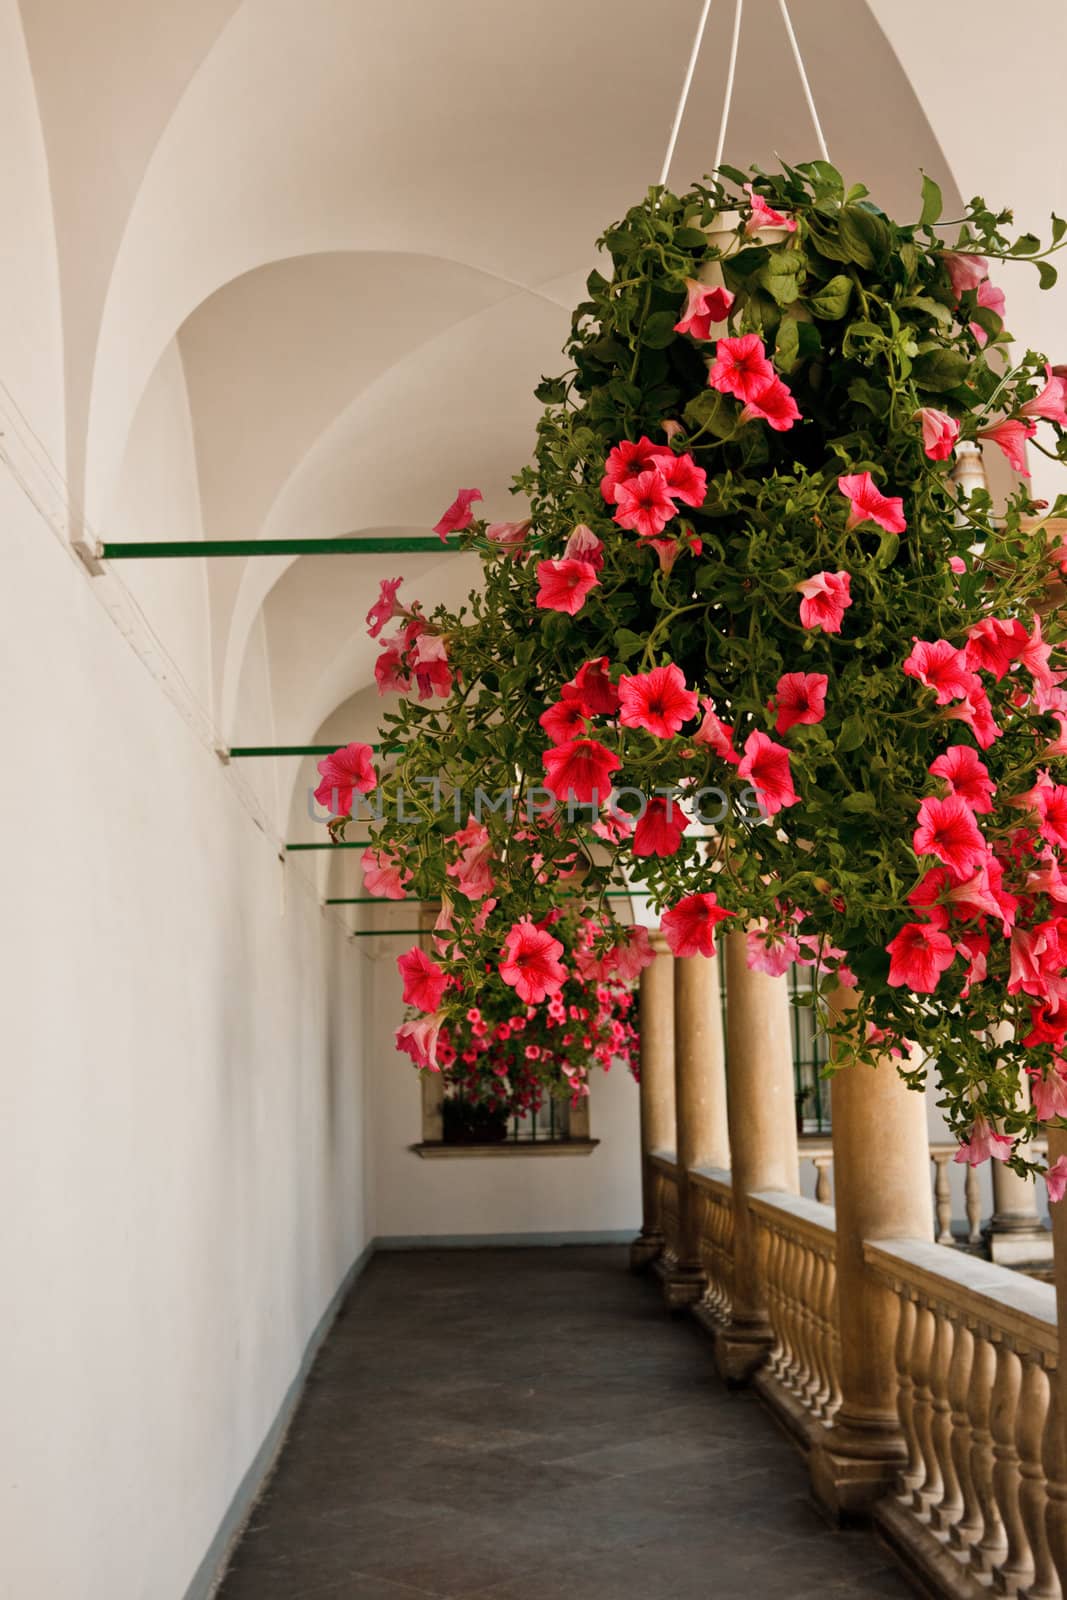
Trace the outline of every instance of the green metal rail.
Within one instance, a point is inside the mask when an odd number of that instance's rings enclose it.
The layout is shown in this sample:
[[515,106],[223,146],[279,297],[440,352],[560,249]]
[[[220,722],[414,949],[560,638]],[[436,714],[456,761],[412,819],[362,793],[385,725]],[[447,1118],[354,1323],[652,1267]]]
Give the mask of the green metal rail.
[[[227,752],[229,758],[321,756],[331,754],[345,746],[336,744],[323,745],[273,745],[238,747],[231,747]],[[390,754],[400,753],[400,747],[388,747],[376,743],[369,746],[374,753]]]
[[99,549],[99,559],[110,561],[129,559],[167,559],[304,555],[379,555],[383,554],[454,551],[460,548],[461,540],[454,536],[445,539],[432,535],[354,536],[332,538],[224,539],[103,542]]
[[374,841],[367,839],[334,842],[329,841],[306,843],[286,843],[285,850],[289,852],[327,850],[340,850],[362,848],[366,848],[372,845]]

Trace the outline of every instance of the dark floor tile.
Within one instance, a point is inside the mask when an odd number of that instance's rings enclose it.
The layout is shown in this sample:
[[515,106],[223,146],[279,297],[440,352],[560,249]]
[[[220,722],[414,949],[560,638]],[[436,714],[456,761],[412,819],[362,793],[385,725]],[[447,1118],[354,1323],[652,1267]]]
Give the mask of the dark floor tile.
[[377,1256],[345,1307],[319,1356],[276,1472],[220,1589],[218,1600],[626,1600],[811,1600],[817,1597],[905,1597],[911,1592],[871,1537],[829,1531],[808,1500],[806,1469],[752,1394],[725,1390],[714,1373],[706,1339],[693,1322],[666,1317],[655,1284],[631,1278],[619,1249],[396,1253]]

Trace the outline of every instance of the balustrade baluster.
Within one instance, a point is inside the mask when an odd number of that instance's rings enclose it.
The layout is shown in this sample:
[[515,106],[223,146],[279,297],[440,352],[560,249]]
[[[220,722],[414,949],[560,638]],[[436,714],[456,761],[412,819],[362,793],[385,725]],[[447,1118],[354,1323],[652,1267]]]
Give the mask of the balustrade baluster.
[[952,1201],[949,1164],[951,1159],[951,1152],[935,1152],[932,1157],[935,1169],[934,1192],[936,1226],[937,1224],[936,1242],[950,1245],[954,1243],[954,1237],[952,1231]]
[[774,1341],[768,1359],[770,1368],[777,1380],[782,1382],[787,1368],[787,1354],[784,1331],[784,1311],[782,1291],[782,1282],[786,1253],[785,1239],[780,1229],[769,1225],[766,1261],[766,1289],[768,1317],[774,1336]]
[[982,1513],[972,1474],[972,1432],[968,1406],[968,1397],[974,1360],[974,1337],[970,1328],[961,1322],[957,1324],[949,1377],[949,1398],[951,1409],[951,1446],[953,1466],[960,1489],[961,1511],[949,1530],[950,1543],[957,1548],[969,1545],[979,1538],[983,1527]]
[[972,1437],[971,1472],[981,1512],[982,1526],[979,1538],[971,1546],[971,1562],[978,1570],[987,1572],[999,1564],[1007,1548],[1007,1540],[993,1484],[994,1459],[992,1435],[990,1429],[993,1388],[996,1374],[996,1351],[984,1329],[975,1329],[974,1354],[968,1406]]
[[813,1346],[815,1377],[810,1397],[810,1405],[815,1418],[824,1418],[831,1391],[831,1377],[827,1356],[826,1325],[826,1285],[829,1272],[829,1263],[824,1252],[820,1250],[815,1253],[815,1269],[812,1286]]
[[932,1403],[931,1436],[941,1476],[941,1493],[930,1511],[933,1527],[946,1531],[957,1519],[962,1511],[962,1495],[952,1452],[952,1435],[953,1429],[949,1388],[956,1329],[943,1307],[936,1312],[937,1324],[932,1358],[931,1379]]
[[968,1243],[972,1245],[980,1245],[982,1236],[981,1231],[981,1194],[979,1169],[968,1164],[965,1168],[965,1210],[969,1226]]
[[1067,1593],[1067,1428],[1063,1410],[1058,1373],[1053,1366],[1049,1371],[1050,1397],[1044,1432],[1042,1454],[1046,1493],[1046,1534],[1052,1562],[1063,1591]]
[[1013,1594],[1033,1576],[1034,1565],[1020,1507],[1020,1465],[1016,1442],[1016,1418],[1019,1410],[1022,1372],[1019,1356],[1003,1340],[997,1345],[996,1368],[990,1418],[994,1463],[992,1476],[993,1488],[1006,1536],[1006,1551],[993,1570],[993,1587],[999,1593]]
[[897,1485],[901,1494],[909,1494],[921,1484],[924,1474],[923,1460],[917,1430],[915,1424],[913,1358],[917,1324],[917,1308],[914,1298],[902,1284],[895,1284],[894,1291],[901,1298],[895,1350],[895,1361],[898,1385],[898,1416],[908,1452],[907,1461],[898,1476]]
[[806,1241],[800,1240],[797,1246],[798,1259],[797,1278],[798,1319],[798,1361],[795,1379],[795,1391],[803,1404],[807,1407],[814,1370],[811,1306],[810,1300],[812,1276],[813,1253]]
[[828,1205],[832,1203],[832,1188],[830,1176],[832,1165],[832,1155],[812,1157],[816,1175],[815,1198],[817,1202]]
[[931,1385],[936,1324],[934,1313],[925,1302],[919,1301],[917,1305],[915,1334],[912,1351],[913,1401],[913,1422],[922,1459],[922,1479],[911,1495],[916,1510],[922,1511],[939,1500],[943,1486],[940,1467],[933,1437],[933,1395]]
[[826,1420],[831,1421],[842,1404],[841,1379],[841,1350],[837,1292],[837,1273],[836,1258],[828,1258],[829,1270],[826,1287],[825,1318],[825,1333],[830,1385],[830,1395],[826,1410]]
[[1021,1387],[1015,1433],[1020,1472],[1019,1493],[1020,1512],[1033,1559],[1034,1577],[1025,1590],[1025,1600],[1061,1600],[1061,1588],[1052,1559],[1046,1523],[1048,1500],[1042,1456],[1043,1441],[1050,1404],[1050,1384],[1039,1357],[1029,1354],[1023,1361]]

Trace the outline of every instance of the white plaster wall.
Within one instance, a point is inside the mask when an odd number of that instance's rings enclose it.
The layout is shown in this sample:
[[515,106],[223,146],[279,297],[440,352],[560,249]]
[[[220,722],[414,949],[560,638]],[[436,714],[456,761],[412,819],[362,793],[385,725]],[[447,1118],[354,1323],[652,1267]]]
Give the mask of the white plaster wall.
[[[363,1172],[364,1094],[360,954],[297,879],[239,801],[233,778],[185,723],[111,621],[93,586],[5,467],[0,466],[0,711],[6,780],[0,787],[0,1040],[0,1279],[4,1286],[0,1368],[4,1394],[0,1478],[0,1596],[12,1600],[180,1600],[298,1371],[308,1339],[368,1236]],[[64,432],[62,353],[48,179],[14,3],[0,0],[0,190],[9,224],[0,261],[0,378],[23,420],[3,441],[21,469],[29,430],[61,468]],[[109,522],[124,537],[196,531],[196,483],[181,365],[168,351],[140,409]],[[210,683],[203,577],[193,565],[130,575],[130,585],[196,694]]]

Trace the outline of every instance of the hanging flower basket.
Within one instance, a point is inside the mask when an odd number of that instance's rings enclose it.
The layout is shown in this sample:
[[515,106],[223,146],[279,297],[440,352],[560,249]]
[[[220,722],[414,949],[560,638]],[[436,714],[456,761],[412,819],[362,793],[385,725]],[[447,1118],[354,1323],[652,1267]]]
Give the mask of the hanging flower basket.
[[[813,1003],[855,1060],[895,1051],[916,1087],[934,1070],[966,1159],[1007,1155],[1036,1122],[1067,1112],[1067,930],[1064,634],[1047,598],[1065,558],[1028,486],[1027,445],[1064,458],[1065,380],[1040,354],[1012,351],[990,261],[1028,259],[1049,288],[1056,274],[1036,237],[1008,238],[1009,216],[974,200],[961,223],[940,223],[940,193],[925,179],[918,220],[898,225],[823,161],[750,178],[730,168],[681,197],[656,189],[603,237],[613,271],[593,274],[573,320],[569,372],[542,383],[536,459],[515,481],[529,505],[529,521],[489,524],[473,518],[477,491],[465,491],[438,529],[464,529],[485,560],[485,585],[464,617],[406,611],[384,659],[429,629],[458,686],[444,705],[412,697],[384,730],[401,752],[385,782],[389,806],[425,772],[439,772],[449,794],[541,784],[556,810],[487,819],[497,912],[480,930],[460,908],[446,969],[459,978],[501,958],[501,937],[520,917],[544,915],[576,858],[585,862],[584,903],[599,915],[607,885],[624,874],[651,894],[675,954],[712,953],[717,923],[748,928],[752,964],[777,972],[800,960],[818,969]],[[387,825],[383,836],[426,895],[456,870],[458,849],[435,816]],[[977,445],[1006,455],[1019,486],[996,516],[987,492],[965,493],[952,478],[954,450]],[[844,1023],[825,1005],[833,985],[859,987]],[[1019,1069],[1031,1074],[1034,1111],[1019,1103]],[[375,624],[399,610],[383,593]],[[1053,218],[1053,248],[1067,226]]]

